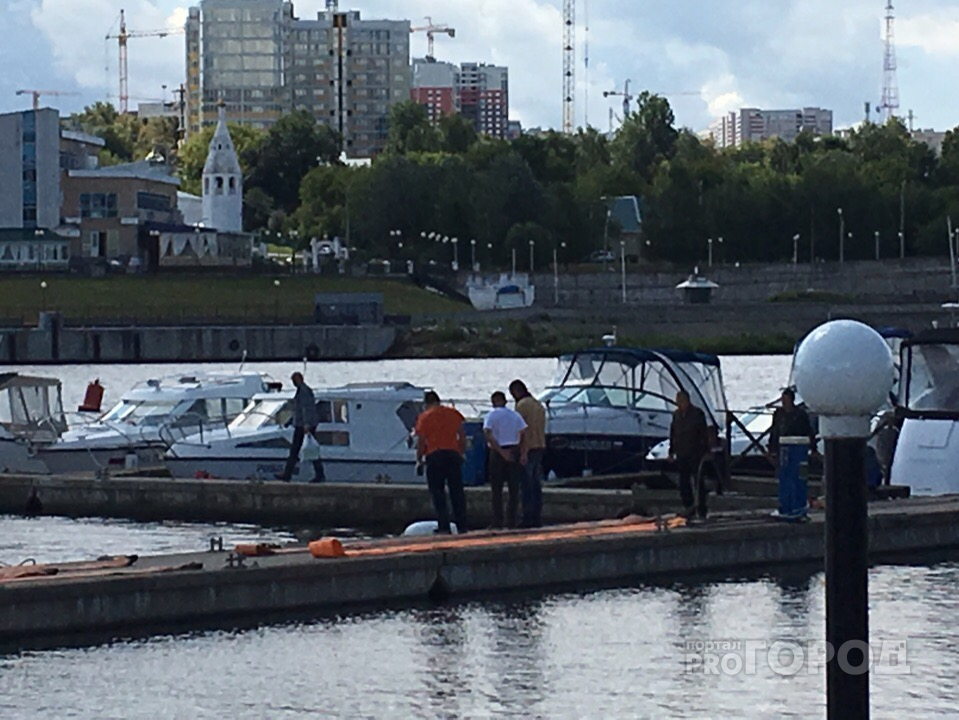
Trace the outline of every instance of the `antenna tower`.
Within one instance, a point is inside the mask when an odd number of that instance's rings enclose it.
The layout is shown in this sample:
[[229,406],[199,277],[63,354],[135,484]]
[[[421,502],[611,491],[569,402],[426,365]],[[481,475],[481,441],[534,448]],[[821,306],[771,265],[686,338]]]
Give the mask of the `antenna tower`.
[[893,0],[887,0],[885,22],[885,44],[883,70],[884,74],[882,97],[879,108],[883,121],[887,121],[896,115],[899,105],[899,95],[897,79],[897,65],[894,34],[894,13]]
[[575,128],[575,0],[564,0],[563,13],[564,28],[563,33],[563,133],[572,134]]

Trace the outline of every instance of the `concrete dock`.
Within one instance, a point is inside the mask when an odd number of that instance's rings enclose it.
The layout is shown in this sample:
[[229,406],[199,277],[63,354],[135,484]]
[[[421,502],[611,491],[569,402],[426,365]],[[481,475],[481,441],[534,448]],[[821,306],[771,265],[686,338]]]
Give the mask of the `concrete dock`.
[[[17,476],[0,476],[0,513],[21,514],[32,491],[36,489],[46,515],[111,517],[147,521],[171,520],[237,522],[276,526],[345,527],[375,528],[398,534],[411,522],[435,517],[426,485],[356,484],[307,484],[211,480],[173,480],[160,478],[116,477],[105,480],[88,477]],[[612,490],[549,488],[544,489],[544,519],[548,524],[613,518],[628,512],[652,514],[674,512],[681,509],[677,490]],[[710,510],[718,511],[775,508],[776,498],[729,495],[710,498]],[[489,487],[467,488],[468,514],[474,527],[483,527],[492,523]]]
[[[233,548],[182,555],[139,559],[129,567],[89,573],[70,573],[0,582],[0,644],[18,648],[67,643],[84,643],[111,636],[262,622],[295,613],[316,613],[448,597],[461,598],[482,593],[583,586],[596,583],[634,583],[665,575],[682,576],[721,571],[766,569],[778,564],[822,561],[824,549],[824,519],[818,512],[805,524],[775,523],[763,510],[719,516],[705,525],[664,529],[633,519],[551,529],[542,533],[474,533],[455,539],[430,537],[416,540],[343,541],[346,556],[317,560],[302,548],[283,549],[278,555],[248,558],[237,568]],[[874,562],[902,554],[959,547],[959,497],[873,503],[870,509],[870,552]]]

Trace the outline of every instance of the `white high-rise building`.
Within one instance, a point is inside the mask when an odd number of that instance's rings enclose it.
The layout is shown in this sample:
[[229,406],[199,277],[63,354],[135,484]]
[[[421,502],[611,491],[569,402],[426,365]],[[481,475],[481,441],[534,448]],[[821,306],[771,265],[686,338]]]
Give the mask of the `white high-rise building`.
[[242,171],[227,126],[224,103],[218,107],[218,122],[210,144],[209,150],[202,174],[202,192],[203,226],[223,232],[242,233],[242,204],[243,192]]
[[811,108],[780,110],[764,110],[756,108],[743,108],[736,112],[730,113],[713,123],[707,132],[712,138],[716,146],[720,148],[740,146],[746,143],[762,141],[773,138],[779,138],[787,142],[793,141],[801,132],[807,132],[815,136],[831,135],[833,131],[833,114],[831,110],[819,108]]

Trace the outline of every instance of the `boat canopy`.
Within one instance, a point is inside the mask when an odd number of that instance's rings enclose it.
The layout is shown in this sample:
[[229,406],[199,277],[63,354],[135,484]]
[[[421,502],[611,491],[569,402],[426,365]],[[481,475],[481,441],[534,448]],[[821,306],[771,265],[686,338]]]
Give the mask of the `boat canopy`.
[[[654,411],[671,411],[675,406],[675,396],[680,389],[687,390],[693,403],[704,410],[713,423],[718,424],[717,412],[726,408],[717,356],[701,356],[709,362],[697,365],[697,353],[676,353],[676,357],[683,357],[683,362],[674,361],[666,352],[637,348],[605,347],[588,349],[560,357],[554,381],[540,398],[548,404],[568,404]],[[708,378],[705,389],[702,381]]]
[[904,340],[901,348],[903,376],[903,403],[909,410],[959,413],[959,329],[937,329],[923,332],[912,338]]
[[8,430],[18,435],[28,436],[34,439],[42,439],[48,436],[51,440],[66,429],[66,421],[62,406],[61,387],[60,381],[54,378],[21,375],[17,373],[0,373],[0,393],[6,396],[0,399],[0,423]]

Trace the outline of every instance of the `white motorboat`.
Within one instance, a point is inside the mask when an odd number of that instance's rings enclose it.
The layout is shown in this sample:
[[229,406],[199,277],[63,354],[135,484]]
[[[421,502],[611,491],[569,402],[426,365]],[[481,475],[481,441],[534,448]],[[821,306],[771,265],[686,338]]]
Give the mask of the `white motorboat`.
[[913,496],[935,496],[959,493],[959,329],[940,329],[927,331],[903,342],[901,352],[900,415],[902,422],[892,461],[891,484],[909,487]]
[[[331,482],[368,482],[423,483],[426,479],[416,475],[415,450],[412,433],[422,408],[424,389],[407,383],[358,383],[336,388],[314,389],[320,421],[315,434],[320,446],[326,479]],[[163,458],[173,478],[209,478],[271,480],[284,470],[292,442],[293,390],[255,396],[247,408],[226,428],[194,434],[171,445]],[[293,481],[313,480],[313,469],[308,462],[297,463]]]
[[174,376],[148,380],[127,391],[113,408],[91,423],[66,431],[53,443],[36,448],[36,456],[52,474],[100,471],[112,468],[162,468],[162,453],[174,440],[193,434],[199,427],[224,426],[241,413],[253,396],[268,391],[272,385],[266,376],[252,372],[211,372],[184,376]]
[[0,471],[8,473],[46,473],[46,466],[34,457],[32,448],[53,443],[66,429],[66,422],[62,404],[61,382],[57,379],[22,375],[15,373],[1,373],[0,378]]
[[513,272],[489,276],[474,274],[467,279],[467,292],[471,303],[477,310],[492,310],[530,307],[535,301],[535,288],[527,274]]
[[581,351],[560,357],[554,383],[539,397],[548,410],[547,449],[544,465],[546,472],[562,477],[636,472],[644,469],[646,452],[669,436],[676,395],[681,388],[687,391],[693,404],[705,412],[708,423],[719,430],[724,427],[726,404],[719,358],[715,355],[669,350],[653,350],[610,346]]

